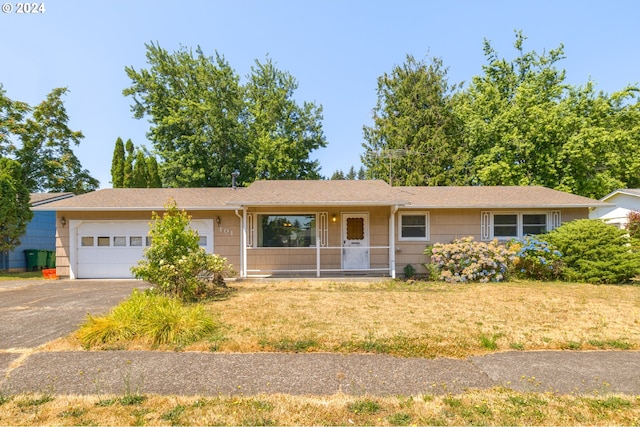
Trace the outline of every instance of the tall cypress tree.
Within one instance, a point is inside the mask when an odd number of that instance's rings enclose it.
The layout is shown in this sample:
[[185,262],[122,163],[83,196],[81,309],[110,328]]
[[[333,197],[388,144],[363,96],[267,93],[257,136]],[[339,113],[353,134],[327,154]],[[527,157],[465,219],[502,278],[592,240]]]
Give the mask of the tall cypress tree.
[[131,188],[133,170],[134,154],[134,146],[131,140],[132,139],[128,139],[125,145],[126,157],[124,163],[124,169],[123,188]]
[[148,180],[148,188],[162,188],[162,183],[161,179],[159,175],[158,164],[156,159],[154,155],[149,155],[147,158]]
[[130,185],[131,188],[146,188],[150,186],[148,185],[149,179],[146,158],[142,150],[138,149],[135,158],[135,163],[133,167],[132,177]]
[[124,175],[125,155],[125,151],[124,144],[121,138],[119,136],[116,141],[113,155],[111,171],[111,180],[113,188],[124,188]]

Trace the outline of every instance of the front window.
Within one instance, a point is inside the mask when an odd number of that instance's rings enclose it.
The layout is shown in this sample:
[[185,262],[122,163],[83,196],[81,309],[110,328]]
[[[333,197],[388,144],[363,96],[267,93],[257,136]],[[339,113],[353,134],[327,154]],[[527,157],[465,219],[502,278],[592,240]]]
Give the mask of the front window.
[[258,215],[258,247],[307,247],[316,245],[316,215],[284,214],[277,214],[273,215]]

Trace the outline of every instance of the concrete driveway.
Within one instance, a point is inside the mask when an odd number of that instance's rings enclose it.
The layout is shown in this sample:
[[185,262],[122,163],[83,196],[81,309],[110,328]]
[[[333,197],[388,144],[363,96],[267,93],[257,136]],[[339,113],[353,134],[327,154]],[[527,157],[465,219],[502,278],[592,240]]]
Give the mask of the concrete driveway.
[[124,299],[137,287],[145,288],[149,285],[139,280],[19,280],[14,281],[0,281],[0,350],[34,348],[74,331],[85,320],[87,313],[96,314],[104,313]]

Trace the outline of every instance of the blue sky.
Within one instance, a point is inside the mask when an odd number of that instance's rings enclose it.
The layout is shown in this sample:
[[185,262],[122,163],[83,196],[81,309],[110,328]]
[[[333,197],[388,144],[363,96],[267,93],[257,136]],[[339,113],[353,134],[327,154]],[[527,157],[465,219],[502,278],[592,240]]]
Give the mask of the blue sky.
[[528,38],[524,50],[548,51],[564,43],[566,59],[560,62],[570,84],[581,85],[593,79],[597,89],[609,93],[640,81],[640,1],[576,1],[502,1],[314,0],[216,0],[202,1],[126,0],[76,1],[48,0],[43,14],[27,15],[15,13],[18,1],[9,1],[14,13],[0,13],[0,81],[10,98],[36,105],[55,87],[67,86],[71,92],[64,99],[71,129],[83,131],[85,138],[75,152],[84,166],[106,188],[110,187],[110,166],[116,137],[152,148],[145,135],[150,125],[144,120],[134,120],[130,111],[131,99],[123,97],[122,90],[131,84],[123,69],[127,66],[146,68],[145,44],[153,41],[170,51],[199,45],[207,55],[221,54],[244,80],[255,60],[270,57],[279,68],[292,74],[299,82],[296,99],[322,105],[324,112],[323,126],[328,146],[311,154],[320,161],[322,174],[329,177],[337,168],[347,172],[350,166],[359,167],[363,140],[362,125],[369,125],[376,100],[376,79],[404,61],[408,53],[419,59],[438,56],[449,69],[449,83],[468,82],[486,64],[482,49],[485,37],[502,56],[513,59],[514,30],[521,30]]

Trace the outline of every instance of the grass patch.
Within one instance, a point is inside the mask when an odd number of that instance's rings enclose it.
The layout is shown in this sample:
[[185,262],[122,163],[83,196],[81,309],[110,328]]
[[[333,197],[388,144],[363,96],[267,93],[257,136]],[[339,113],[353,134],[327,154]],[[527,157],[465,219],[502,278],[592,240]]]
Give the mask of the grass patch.
[[39,279],[43,279],[43,275],[42,271],[32,271],[30,272],[0,272],[0,281],[9,280],[20,280]]
[[141,292],[135,289],[129,298],[111,310],[107,316],[96,316],[88,315],[86,321],[75,335],[85,348],[117,348],[130,342],[146,343],[153,347],[167,345],[176,348],[182,347],[196,341],[211,337],[217,330],[217,325],[202,305],[186,305],[176,299],[156,294],[147,291]]
[[163,396],[151,395],[132,406],[120,404],[121,396],[108,396],[115,404],[108,406],[98,405],[100,398],[96,396],[57,396],[55,400],[40,403],[37,408],[20,406],[20,402],[37,400],[42,396],[20,395],[4,404],[0,413],[0,425],[257,425],[280,425],[285,426],[308,425],[546,425],[562,426],[583,425],[636,425],[640,415],[640,397],[624,395],[590,396],[562,395],[555,393],[518,392],[499,387],[488,390],[470,390],[462,394],[371,397],[338,394],[329,396],[305,396],[270,394],[251,396]]

